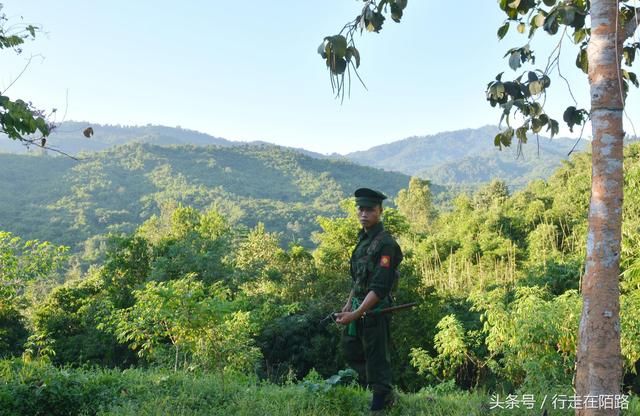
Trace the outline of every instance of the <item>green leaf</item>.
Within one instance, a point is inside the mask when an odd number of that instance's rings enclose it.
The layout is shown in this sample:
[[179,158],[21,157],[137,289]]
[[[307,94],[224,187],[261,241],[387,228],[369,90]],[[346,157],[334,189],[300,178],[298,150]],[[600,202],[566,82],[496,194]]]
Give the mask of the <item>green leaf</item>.
[[509,128],[503,132],[502,143],[505,146],[510,146],[514,134],[514,130],[511,128]]
[[563,115],[563,120],[566,122],[570,129],[570,131],[573,131],[573,126],[582,124],[588,116],[588,112],[583,109],[578,110],[573,106],[568,106]]
[[589,69],[587,50],[585,49],[581,49],[577,56],[576,61],[576,66],[582,70],[585,74],[588,74],[588,67]]
[[335,385],[339,383],[341,379],[342,378],[338,375],[333,375],[328,379],[325,382],[331,385]]
[[517,9],[520,4],[521,0],[513,0],[507,5],[512,8]]
[[572,6],[565,6],[560,8],[559,9],[559,15],[561,19],[563,24],[570,26],[572,26],[574,22],[576,15],[576,8]]
[[355,47],[351,46],[352,47],[347,48],[347,55],[349,55],[349,59],[347,60],[350,60],[351,56],[354,58],[355,58],[355,62],[356,68],[359,68],[360,64],[360,56],[359,52]]
[[19,36],[15,35],[10,35],[12,36],[0,36],[0,49],[7,48],[12,48],[24,43],[24,39]]
[[515,105],[517,109],[523,113],[524,115],[528,115],[530,111],[530,108],[528,102],[522,99],[517,99],[513,100],[513,105]]
[[346,69],[347,65],[347,61],[343,58],[339,58],[335,59],[332,59],[330,65],[331,72],[337,75],[344,73]]
[[341,370],[337,373],[343,378],[350,378],[357,379],[358,375],[358,373],[354,370],[350,368],[342,370]]
[[584,29],[579,29],[575,30],[573,37],[574,37],[574,42],[577,44],[583,41],[586,37],[587,33],[586,29],[582,28]]
[[497,134],[494,139],[494,144],[502,150],[502,146],[509,147],[511,144],[512,138],[514,134],[514,130],[511,128],[507,128],[506,130]]
[[531,130],[535,133],[539,133],[544,125],[545,124],[541,119],[537,118],[533,118],[531,121]]
[[329,41],[331,45],[331,49],[333,54],[338,58],[342,58],[345,56],[347,47],[347,41],[345,37],[341,35],[337,35],[329,38]]
[[557,12],[551,12],[546,18],[544,23],[543,28],[546,32],[552,35],[556,34],[557,33],[559,28],[559,24],[557,18]]
[[503,39],[507,32],[508,32],[509,26],[510,25],[509,22],[505,22],[499,29],[498,28],[497,35],[499,39]]
[[624,79],[629,80],[634,86],[639,87],[640,85],[638,82],[638,79],[635,73],[624,70],[622,70],[622,74]]
[[519,51],[515,51],[511,53],[509,60],[509,65],[511,69],[516,70],[521,66],[521,54]]
[[384,22],[385,18],[383,14],[379,12],[374,12],[371,16],[371,17],[368,21],[367,28],[369,31],[373,31],[377,33],[380,31]]
[[623,48],[623,52],[624,64],[630,67],[635,59],[635,52],[636,48],[626,46]]
[[551,130],[549,131],[551,132],[550,137],[553,138],[559,131],[559,125],[557,121],[553,119],[549,119],[549,121],[547,131]]
[[516,129],[516,136],[520,142],[525,143],[527,142],[527,137],[526,133],[528,130],[528,126],[523,126]]
[[536,28],[542,27],[544,24],[545,19],[545,15],[541,12],[539,12],[531,21],[531,25]]
[[394,21],[398,23],[400,23],[401,19],[403,15],[403,11],[398,4],[394,2],[395,3],[392,3],[390,8],[391,10],[391,16]]
[[533,102],[531,105],[531,115],[536,116],[540,115],[540,114],[542,110],[542,106],[537,102]]
[[538,118],[542,123],[544,125],[545,125],[549,122],[549,118],[548,117],[546,114],[540,114]]
[[519,97],[520,93],[520,89],[517,83],[516,82],[508,81],[503,84],[505,89],[505,93],[513,97]]
[[537,80],[539,81],[530,82],[528,86],[529,90],[529,91],[532,96],[540,94],[543,91],[544,87],[542,81]]
[[576,111],[576,107],[574,106],[570,106],[568,107],[567,107],[563,114],[563,121],[567,122],[565,123],[570,123],[573,119]]

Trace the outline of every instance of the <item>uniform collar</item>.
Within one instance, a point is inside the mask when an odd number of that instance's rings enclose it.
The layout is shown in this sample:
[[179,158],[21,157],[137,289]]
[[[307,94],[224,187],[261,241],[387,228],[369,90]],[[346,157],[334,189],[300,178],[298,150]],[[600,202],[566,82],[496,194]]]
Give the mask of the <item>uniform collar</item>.
[[374,238],[377,234],[383,230],[384,230],[384,227],[382,221],[379,221],[376,225],[366,232],[364,228],[362,228],[360,233],[362,239],[367,238]]

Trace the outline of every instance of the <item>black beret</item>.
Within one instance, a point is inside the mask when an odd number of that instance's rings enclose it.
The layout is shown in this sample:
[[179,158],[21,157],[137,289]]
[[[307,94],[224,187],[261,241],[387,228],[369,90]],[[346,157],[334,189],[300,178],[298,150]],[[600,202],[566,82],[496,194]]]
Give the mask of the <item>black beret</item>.
[[358,188],[354,194],[357,206],[369,207],[373,207],[377,205],[381,205],[383,200],[388,199],[383,193],[367,188]]

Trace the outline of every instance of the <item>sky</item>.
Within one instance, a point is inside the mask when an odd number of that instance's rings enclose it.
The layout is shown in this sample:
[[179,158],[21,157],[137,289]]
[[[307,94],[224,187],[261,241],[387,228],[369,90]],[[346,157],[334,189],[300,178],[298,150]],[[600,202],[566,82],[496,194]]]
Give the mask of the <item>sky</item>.
[[[484,90],[497,73],[513,74],[503,56],[509,48],[526,44],[527,38],[513,30],[500,42],[495,33],[504,20],[495,0],[468,0],[460,1],[410,0],[400,25],[388,18],[379,34],[365,32],[355,38],[362,60],[359,72],[368,89],[354,81],[350,96],[342,103],[334,98],[325,64],[315,50],[325,36],[335,34],[360,12],[362,0],[204,1],[125,0],[91,1],[0,0],[10,23],[26,22],[41,26],[43,31],[16,57],[6,50],[1,53],[0,90],[10,97],[26,99],[46,111],[57,107],[56,121],[71,120],[103,124],[179,126],[232,140],[259,140],[326,153],[348,153],[406,138],[499,123],[500,111],[487,105]],[[563,44],[561,71],[569,80],[580,107],[588,108],[588,79],[573,64],[578,49],[567,40]],[[574,103],[562,81],[554,75],[545,110],[561,122],[563,109]],[[531,41],[541,67],[558,40],[541,32]],[[640,128],[640,95],[633,86],[626,110],[631,121]],[[32,62],[19,77],[30,57]],[[571,135],[564,127],[562,135]]]

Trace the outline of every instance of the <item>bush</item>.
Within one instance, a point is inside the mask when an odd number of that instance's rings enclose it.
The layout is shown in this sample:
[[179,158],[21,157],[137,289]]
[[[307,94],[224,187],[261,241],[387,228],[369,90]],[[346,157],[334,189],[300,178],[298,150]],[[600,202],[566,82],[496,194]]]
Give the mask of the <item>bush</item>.
[[[310,389],[301,384],[288,383],[280,386],[236,374],[222,382],[219,374],[176,372],[156,369],[142,370],[62,369],[40,362],[25,362],[21,360],[0,360],[0,416],[77,415],[130,416],[147,415],[263,415],[276,416],[367,415],[371,394],[359,387],[338,386],[328,389]],[[492,399],[490,395],[480,392],[460,392],[452,382],[413,394],[400,393],[398,404],[389,412],[389,416],[412,415],[449,416],[483,416],[489,414],[500,416],[517,416],[532,415],[531,411],[523,408],[513,409],[490,410]],[[623,416],[637,415],[640,408],[640,398],[630,397],[628,409],[621,412]],[[547,408],[555,415],[573,415],[572,411],[554,410],[548,402]],[[316,374],[314,381],[321,380]]]

